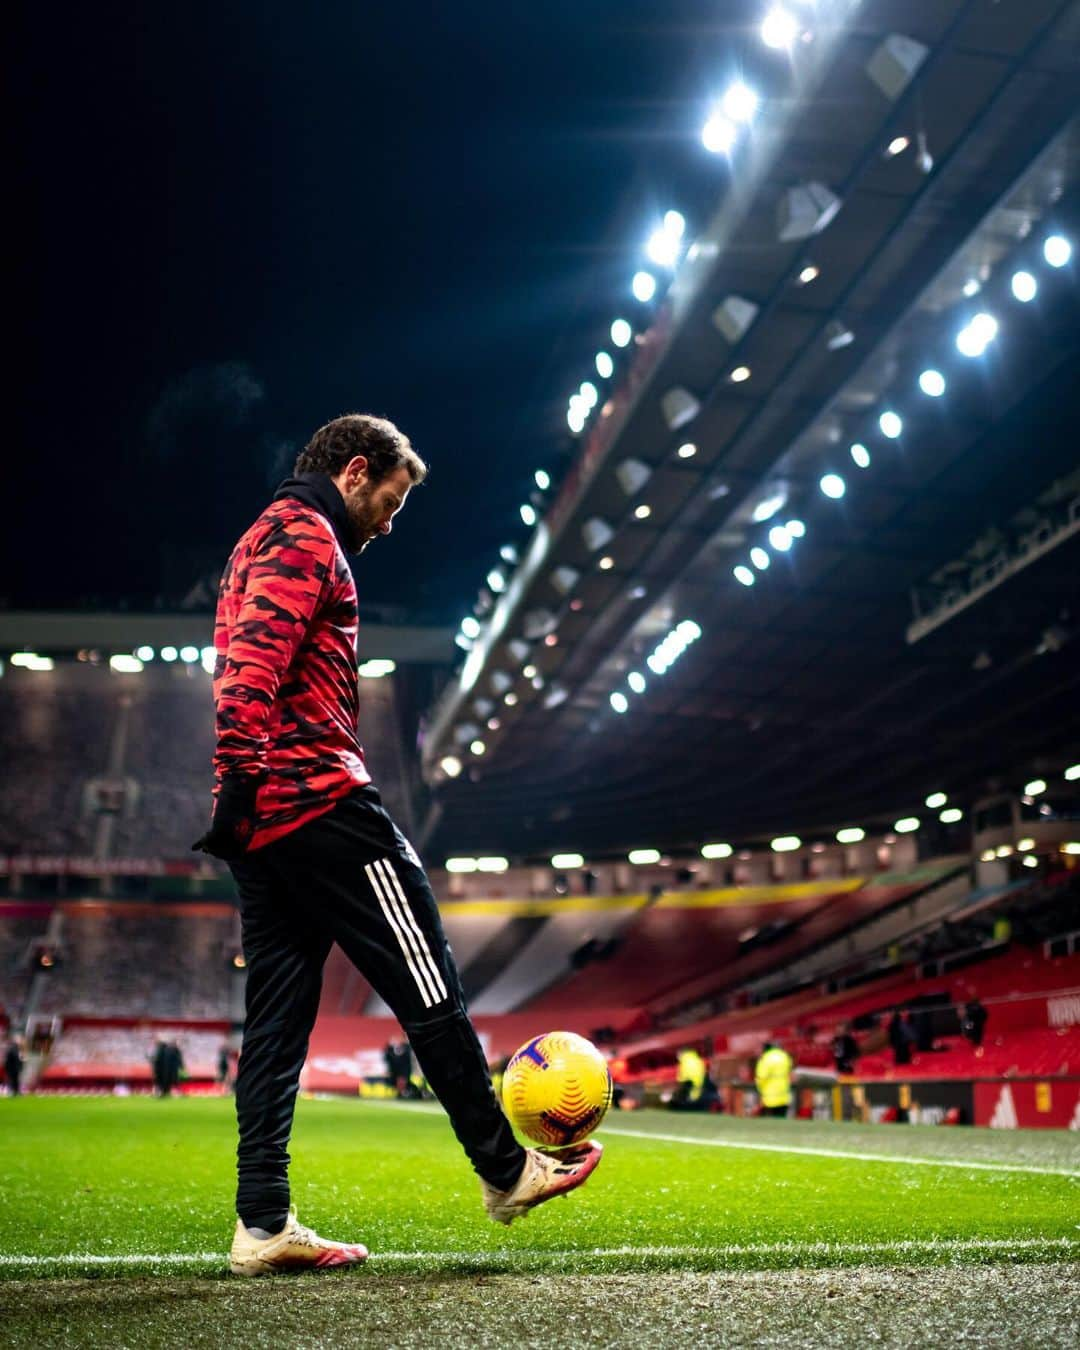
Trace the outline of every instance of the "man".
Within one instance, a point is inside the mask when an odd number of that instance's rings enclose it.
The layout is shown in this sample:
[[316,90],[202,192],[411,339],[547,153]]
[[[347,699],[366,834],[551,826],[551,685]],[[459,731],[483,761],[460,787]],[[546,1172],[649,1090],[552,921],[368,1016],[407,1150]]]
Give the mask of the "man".
[[961,1021],[961,1032],[975,1049],[981,1046],[988,1017],[987,1010],[977,997],[965,1003]]
[[848,1075],[854,1073],[854,1067],[858,1052],[858,1046],[849,1022],[844,1022],[838,1030],[832,1041],[832,1053],[837,1074]]
[[22,1053],[22,1041],[17,1037],[13,1037],[10,1042],[4,1058],[4,1068],[10,1095],[14,1097],[20,1096],[21,1086],[21,1078],[24,1061]]
[[287,1151],[298,1083],[319,1001],[323,964],[335,941],[397,1016],[481,1183],[488,1216],[503,1224],[583,1182],[599,1162],[601,1147],[592,1143],[556,1157],[518,1145],[497,1102],[427,877],[415,852],[383,808],[367,771],[358,732],[357,593],[346,557],[391,534],[393,521],[428,470],[403,434],[388,420],[353,413],[330,422],[313,436],[270,505],[238,541],[222,577],[215,630],[216,801],[211,828],[196,847],[228,860],[239,890],[247,981],[245,1026],[235,1089],[239,1131],[237,1213],[230,1269],[244,1275],[352,1264],[368,1256],[363,1245],[329,1242],[298,1223],[290,1204]]
[[755,1067],[755,1083],[761,1099],[763,1114],[780,1117],[787,1116],[791,1101],[791,1076],[793,1068],[793,1061],[788,1053],[772,1041],[767,1041]]
[[911,1022],[910,1013],[906,1010],[895,1010],[887,1028],[887,1038],[893,1051],[894,1065],[899,1066],[910,1064],[912,1055],[912,1046],[915,1040],[915,1032]]

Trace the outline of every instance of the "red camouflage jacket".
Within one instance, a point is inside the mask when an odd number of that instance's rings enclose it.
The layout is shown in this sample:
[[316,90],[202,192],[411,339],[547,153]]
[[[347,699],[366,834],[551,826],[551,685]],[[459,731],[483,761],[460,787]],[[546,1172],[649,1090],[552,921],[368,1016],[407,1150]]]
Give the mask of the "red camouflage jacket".
[[251,849],[260,848],[328,810],[343,796],[370,781],[358,735],[357,598],[354,580],[331,521],[315,507],[290,496],[278,496],[235,545],[220,584],[214,641],[217,654],[213,680],[217,737],[214,767],[218,782],[226,775],[251,775],[260,780]]

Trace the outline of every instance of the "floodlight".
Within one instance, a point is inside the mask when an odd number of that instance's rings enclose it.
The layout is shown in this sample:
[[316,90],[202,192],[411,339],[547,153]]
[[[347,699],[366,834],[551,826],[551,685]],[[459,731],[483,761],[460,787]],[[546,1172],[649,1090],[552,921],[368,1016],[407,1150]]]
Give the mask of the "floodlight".
[[610,336],[613,343],[617,348],[625,348],[632,341],[632,328],[627,320],[619,318],[612,322],[610,330]]
[[479,757],[483,755],[487,749],[484,741],[480,739],[474,739],[470,744],[470,750],[472,754]]
[[808,284],[819,276],[820,272],[819,268],[812,264],[808,264],[801,269],[798,275],[798,281],[800,285],[804,285]]
[[1035,848],[1035,840],[1031,837],[1027,837],[1018,841],[1016,845],[1017,852],[1029,852]]
[[788,50],[798,35],[798,22],[788,11],[779,6],[774,6],[766,15],[761,25],[760,36],[765,45],[776,50]]
[[1043,250],[1045,261],[1051,266],[1057,268],[1063,267],[1070,261],[1072,254],[1072,246],[1069,240],[1061,235],[1055,234],[1050,236],[1044,241]]
[[865,446],[861,443],[856,442],[851,445],[850,450],[851,457],[858,468],[865,469],[869,467],[871,460],[870,454]]
[[486,582],[489,588],[493,593],[498,594],[505,590],[506,581],[502,571],[496,568],[489,571],[486,578]]
[[646,503],[641,503],[634,509],[634,517],[639,520],[647,519],[651,514],[651,507]]
[[819,484],[820,490],[827,496],[833,499],[840,499],[845,495],[846,485],[842,477],[834,473],[829,473],[822,477]]
[[688,442],[679,446],[676,453],[680,459],[688,459],[694,457],[697,452],[697,448],[695,444]]
[[600,377],[604,379],[610,379],[614,372],[614,363],[612,358],[608,352],[601,351],[596,354],[595,361],[595,366]]
[[534,472],[534,480],[537,487],[542,491],[547,491],[551,484],[550,476],[546,470],[539,469]]
[[[671,234],[660,226],[650,235],[645,247],[646,256],[656,265],[671,268],[678,261],[681,245],[680,237]],[[651,295],[637,298],[649,299]]]
[[941,372],[935,369],[926,369],[919,376],[919,386],[923,393],[930,397],[941,397],[945,391],[946,381]]
[[654,848],[641,848],[632,850],[628,854],[628,861],[634,865],[647,865],[659,863],[661,859],[660,851]]
[[194,663],[199,660],[199,649],[192,645],[186,645],[181,648],[179,653],[180,659],[186,663]]
[[979,312],[957,333],[956,346],[962,355],[973,358],[981,356],[990,342],[996,337],[998,325],[993,316],[985,312]]
[[771,840],[771,849],[777,853],[795,851],[801,847],[801,839],[796,836],[783,836]]
[[477,871],[477,861],[473,858],[451,858],[446,860],[445,865],[445,871],[452,873],[471,873]]
[[441,759],[440,763],[440,767],[446,776],[450,778],[455,778],[459,776],[462,770],[462,762],[456,756],[448,755]]
[[936,809],[945,805],[948,796],[943,792],[936,792],[927,796],[925,800],[925,805],[931,809]]
[[633,670],[627,677],[627,682],[632,691],[638,694],[644,693],[647,683],[644,676],[639,672]]
[[174,662],[178,656],[178,651],[174,646],[168,645],[161,648],[160,656],[163,661],[169,663]]
[[757,111],[760,102],[759,95],[742,81],[735,81],[724,93],[720,106],[723,113],[735,123],[748,123],[752,121]]
[[609,696],[609,701],[612,708],[616,713],[623,714],[627,712],[629,707],[629,702],[626,696],[620,691],[613,691]]
[[751,369],[745,365],[741,365],[732,370],[729,377],[732,383],[743,383],[751,377]]
[[768,535],[770,545],[775,551],[786,552],[791,548],[793,541],[791,534],[784,525],[776,525],[771,528]]
[[461,623],[461,631],[467,638],[474,639],[478,636],[481,630],[481,626],[478,620],[473,616],[469,615],[464,618]]
[[[110,657],[109,662],[110,668],[119,673],[140,673],[144,670],[143,662],[136,657],[128,654],[115,654]],[[198,658],[198,652],[196,648],[196,654],[194,659]],[[41,668],[37,666],[32,668]]]
[[580,405],[575,403],[568,409],[567,416],[567,424],[572,433],[579,434],[584,428],[586,420],[586,414],[584,409]]
[[799,539],[804,537],[806,533],[806,526],[800,519],[792,519],[787,522],[786,529],[789,535],[794,539]]
[[787,503],[788,493],[786,484],[782,483],[771,485],[766,489],[766,493],[755,506],[752,512],[752,519],[754,523],[763,523],[772,518]]
[[860,827],[846,827],[837,831],[836,836],[836,840],[842,844],[852,844],[860,842],[865,838],[865,830]]
[[750,557],[751,561],[756,568],[761,571],[767,570],[770,564],[770,559],[769,555],[765,549],[760,547],[753,547],[750,552]]
[[519,511],[520,516],[523,522],[528,528],[536,525],[537,515],[535,508],[530,503],[525,503],[520,506]]
[[479,857],[477,860],[477,869],[482,872],[493,873],[502,873],[508,870],[509,862],[505,857],[495,856],[489,857]]
[[155,652],[153,647],[145,645],[136,648],[135,655],[137,659],[145,663],[150,661],[154,658]]
[[963,813],[961,809],[953,807],[946,809],[940,813],[939,819],[942,823],[951,824],[959,822],[963,817]]
[[632,293],[639,302],[646,303],[652,300],[656,291],[656,278],[650,273],[640,269],[632,278]]
[[916,817],[906,817],[896,821],[893,828],[898,833],[910,833],[916,831],[919,827],[920,822]]
[[1045,780],[1041,779],[1035,779],[1026,784],[1024,790],[1024,794],[1028,796],[1035,796],[1045,792],[1047,789],[1047,784]]
[[725,843],[713,843],[702,846],[701,851],[702,858],[711,859],[722,859],[731,857],[733,853],[732,845]]
[[878,420],[881,433],[889,439],[896,439],[901,435],[903,428],[903,422],[900,416],[894,411],[886,410],[880,416]]
[[583,854],[575,853],[562,853],[551,856],[551,866],[557,870],[571,870],[581,868],[584,864]]
[[1015,298],[1022,303],[1030,302],[1036,295],[1038,287],[1035,277],[1029,272],[1023,270],[1015,272],[1011,280],[1011,289]]
[[581,385],[579,391],[579,395],[589,410],[593,409],[598,401],[599,395],[595,385],[589,381],[584,381]]
[[701,136],[704,147],[709,151],[716,154],[729,154],[733,149],[738,133],[738,129],[735,123],[721,113],[715,112],[709,117],[702,130]]
[[1068,781],[1077,781],[1080,777],[1080,764],[1074,764],[1065,769],[1064,774],[1064,778]]
[[745,586],[749,587],[755,584],[755,574],[750,568],[742,564],[740,564],[733,569],[733,574],[738,581]]
[[897,156],[907,149],[910,143],[910,139],[905,135],[900,135],[892,139],[889,143],[886,149],[886,155],[890,158]]

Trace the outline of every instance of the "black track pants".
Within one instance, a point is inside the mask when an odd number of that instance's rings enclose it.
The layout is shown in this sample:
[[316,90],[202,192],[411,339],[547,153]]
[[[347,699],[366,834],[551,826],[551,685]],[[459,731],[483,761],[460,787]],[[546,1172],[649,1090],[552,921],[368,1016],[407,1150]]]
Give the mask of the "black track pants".
[[447,1112],[455,1133],[478,1174],[501,1190],[511,1186],[525,1159],[497,1102],[479,1041],[468,1017],[458,974],[426,875],[414,851],[382,807],[376,789],[367,786],[346,797],[329,812],[231,865],[240,895],[244,954],[247,967],[246,1018],[235,1091],[239,1130],[237,1212],[246,1224],[277,1231],[289,1206],[288,1146],[298,1085],[319,1003],[323,965],[335,941],[392,1010],[408,1037],[426,1079]]

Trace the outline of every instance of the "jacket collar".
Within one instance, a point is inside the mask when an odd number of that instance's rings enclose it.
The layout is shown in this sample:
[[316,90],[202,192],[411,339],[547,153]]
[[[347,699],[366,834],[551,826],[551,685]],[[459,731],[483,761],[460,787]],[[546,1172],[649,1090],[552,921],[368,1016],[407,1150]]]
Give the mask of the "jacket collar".
[[328,474],[321,472],[305,472],[285,479],[276,490],[273,499],[294,498],[319,511],[329,522],[342,549],[347,553],[353,553],[358,551],[352,526],[343,497]]

